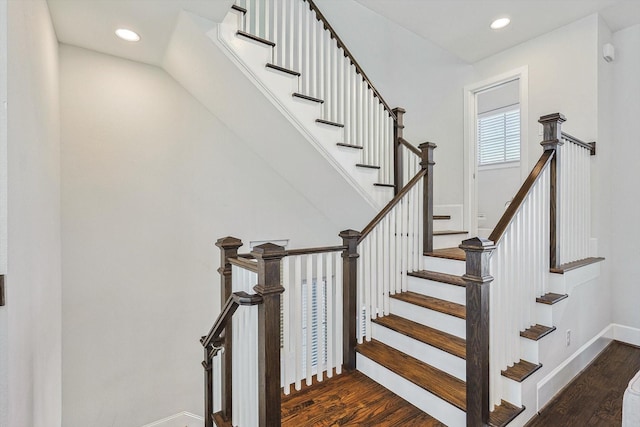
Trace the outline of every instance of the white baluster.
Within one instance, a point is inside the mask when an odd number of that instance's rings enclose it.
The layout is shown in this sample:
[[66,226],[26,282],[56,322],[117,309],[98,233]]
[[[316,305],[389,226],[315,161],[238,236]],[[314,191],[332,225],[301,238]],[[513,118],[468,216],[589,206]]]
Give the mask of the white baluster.
[[326,322],[327,344],[326,355],[327,359],[326,361],[327,377],[332,379],[333,375],[335,346],[334,342],[335,338],[335,321],[334,317],[336,301],[335,298],[336,293],[335,288],[335,280],[333,276],[334,268],[333,270],[334,257],[334,253],[328,253],[326,259],[327,306]]
[[296,390],[301,390],[301,379],[306,375],[303,372],[303,354],[301,350],[303,343],[303,313],[302,309],[303,305],[302,268],[302,256],[296,256],[295,258],[294,285],[296,289],[295,294],[295,304],[292,310],[293,315],[293,327],[292,329],[294,333],[293,341],[296,352],[296,369],[295,386]]
[[285,289],[285,291],[282,295],[282,302],[283,312],[282,316],[283,344],[283,353],[281,357],[284,363],[282,368],[283,376],[282,387],[283,385],[285,395],[289,395],[291,390],[290,386],[294,380],[294,376],[292,370],[291,356],[292,352],[290,336],[290,325],[291,303],[290,298],[292,297],[293,289],[290,278],[290,257],[285,257],[282,261],[282,269],[283,273],[282,278],[282,285]]
[[308,255],[306,257],[306,281],[305,285],[306,291],[306,317],[305,321],[306,327],[306,383],[308,387],[312,384],[312,330],[313,318],[312,314],[313,301],[312,297],[313,281],[313,261],[312,256]]
[[317,264],[316,273],[316,291],[318,303],[316,313],[317,335],[318,345],[317,349],[318,353],[317,357],[318,361],[317,372],[317,378],[319,382],[323,381],[323,373],[326,368],[325,347],[326,332],[325,325],[326,318],[325,317],[325,286],[324,281],[323,254],[320,253],[316,255]]
[[[337,375],[342,374],[343,354],[343,275],[343,267],[341,255],[340,253],[335,253],[334,258],[336,285],[335,289],[336,293],[335,315],[334,346],[335,353],[334,358],[334,363]],[[362,304],[358,308],[358,315],[362,306]]]

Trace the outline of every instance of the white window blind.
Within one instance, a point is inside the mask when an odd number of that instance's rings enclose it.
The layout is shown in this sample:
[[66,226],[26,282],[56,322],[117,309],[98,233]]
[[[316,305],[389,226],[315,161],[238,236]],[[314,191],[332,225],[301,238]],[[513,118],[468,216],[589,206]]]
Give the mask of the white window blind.
[[477,121],[478,149],[478,165],[481,166],[509,162],[520,161],[520,109],[511,107],[507,110],[497,111],[490,112],[480,116]]

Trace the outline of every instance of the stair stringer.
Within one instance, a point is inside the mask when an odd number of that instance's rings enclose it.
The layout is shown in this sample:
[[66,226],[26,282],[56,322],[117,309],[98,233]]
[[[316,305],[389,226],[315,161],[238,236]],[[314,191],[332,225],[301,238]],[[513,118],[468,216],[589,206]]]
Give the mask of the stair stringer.
[[[217,29],[218,24],[188,12],[181,11],[163,61],[163,69],[246,143],[248,148],[279,174],[296,190],[305,196],[312,204],[338,227],[348,226],[356,228],[367,222],[380,208],[374,199],[368,194],[346,173],[336,173],[335,159],[322,155],[282,113],[243,73],[238,71],[238,67],[206,34]],[[232,175],[226,185],[233,185]]]

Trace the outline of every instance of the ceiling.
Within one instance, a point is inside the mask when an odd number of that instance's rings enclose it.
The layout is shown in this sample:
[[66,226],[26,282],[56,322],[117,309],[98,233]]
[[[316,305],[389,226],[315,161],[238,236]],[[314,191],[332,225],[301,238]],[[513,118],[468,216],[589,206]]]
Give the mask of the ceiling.
[[[161,65],[165,50],[171,37],[180,10],[186,10],[217,22],[221,21],[233,4],[233,0],[47,0],[57,37],[60,42],[89,49],[108,54],[155,65]],[[122,27],[133,29],[142,36],[139,43],[124,42],[115,36],[114,31]]]
[[[640,0],[355,0],[363,5],[471,63],[596,12],[600,13],[614,31],[640,22]],[[179,11],[183,9],[214,21],[221,21],[234,0],[47,0],[57,36],[60,42],[154,65],[160,65],[173,30]],[[134,44],[120,40],[113,34],[118,27],[128,27],[139,32],[143,40]],[[512,24],[503,30],[495,31],[488,29],[491,20],[504,15],[511,17]]]
[[[472,63],[599,11],[613,32],[640,22],[640,0],[355,0],[363,5],[407,29],[451,52],[467,62]],[[501,30],[492,30],[488,27],[494,19],[505,16],[511,18],[511,25]]]

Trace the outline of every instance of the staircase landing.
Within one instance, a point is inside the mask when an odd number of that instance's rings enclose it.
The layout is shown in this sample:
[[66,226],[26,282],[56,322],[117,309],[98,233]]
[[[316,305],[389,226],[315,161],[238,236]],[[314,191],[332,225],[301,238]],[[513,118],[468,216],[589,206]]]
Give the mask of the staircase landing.
[[413,426],[432,427],[444,425],[361,373],[357,372],[346,373],[283,397],[282,404],[282,426],[300,427],[305,426],[340,426],[344,425],[383,426]]

